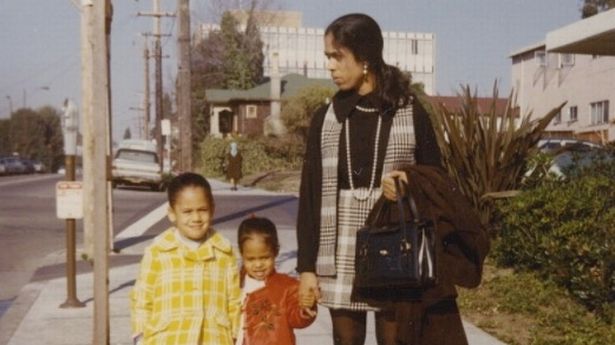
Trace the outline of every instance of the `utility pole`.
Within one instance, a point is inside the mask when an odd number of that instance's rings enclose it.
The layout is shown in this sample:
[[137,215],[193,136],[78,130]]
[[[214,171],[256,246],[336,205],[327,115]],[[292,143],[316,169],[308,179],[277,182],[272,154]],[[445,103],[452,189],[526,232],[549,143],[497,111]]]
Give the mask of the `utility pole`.
[[111,14],[110,0],[99,1],[83,0],[81,21],[82,29],[81,41],[82,63],[82,91],[84,116],[83,155],[84,211],[84,233],[92,235],[94,267],[94,320],[92,345],[109,345],[108,259],[109,249],[109,223],[108,172],[109,115],[110,111],[108,57],[108,30]]
[[156,113],[155,136],[160,159],[160,167],[162,172],[164,163],[163,144],[162,139],[161,122],[163,118],[162,109],[162,95],[163,91],[162,78],[162,63],[161,32],[160,17],[172,17],[175,15],[171,13],[164,13],[160,12],[160,0],[153,0],[153,13],[143,13],[139,12],[138,15],[146,16],[150,16],[154,18],[153,35],[155,38],[154,48],[155,68],[155,109]]
[[191,63],[190,40],[190,7],[189,0],[178,0],[177,6],[178,22],[178,49],[179,53],[178,66],[177,101],[178,117],[180,125],[180,164],[181,170],[185,172],[192,170],[192,145],[191,124],[192,120],[191,111]]
[[149,65],[149,59],[150,57],[147,37],[144,36],[144,98],[143,102],[144,114],[144,134],[143,138],[146,140],[150,140],[150,98]]

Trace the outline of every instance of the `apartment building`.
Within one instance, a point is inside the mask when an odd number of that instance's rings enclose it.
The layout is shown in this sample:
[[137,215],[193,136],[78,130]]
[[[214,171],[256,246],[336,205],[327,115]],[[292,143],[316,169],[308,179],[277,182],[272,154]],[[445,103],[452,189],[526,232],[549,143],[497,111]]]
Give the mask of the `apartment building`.
[[[316,79],[329,78],[324,53],[324,28],[310,28],[302,27],[301,12],[269,12],[264,14],[260,13],[256,16],[261,32],[261,38],[263,42],[264,64],[264,75],[268,77],[273,69],[273,54],[277,52],[278,67],[280,75],[293,74],[299,74]],[[427,94],[435,94],[435,67],[436,41],[434,33],[396,32],[384,31],[384,58],[386,62],[412,74],[413,82],[423,82]],[[208,37],[209,32],[220,29],[217,24],[201,24],[197,30],[196,39],[203,39]],[[238,12],[234,16],[239,19],[240,26],[245,26],[245,17]]]
[[[615,140],[615,116],[613,112],[615,108],[615,45],[615,9],[547,33],[546,40],[518,50],[510,55],[512,60],[511,81],[516,94],[516,101],[522,115],[530,111],[533,117],[542,116],[563,102],[567,102],[560,112],[547,127],[545,136],[571,137],[604,143]],[[592,42],[598,35],[602,35],[602,41]]]

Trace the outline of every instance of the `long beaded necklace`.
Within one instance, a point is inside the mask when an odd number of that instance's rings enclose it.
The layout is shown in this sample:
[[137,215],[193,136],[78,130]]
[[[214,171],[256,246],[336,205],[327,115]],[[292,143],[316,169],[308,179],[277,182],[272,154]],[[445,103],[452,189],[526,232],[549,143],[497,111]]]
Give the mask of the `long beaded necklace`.
[[[348,178],[350,186],[353,196],[356,200],[363,201],[367,200],[370,196],[372,194],[375,182],[376,172],[378,160],[379,144],[380,133],[382,121],[382,118],[379,114],[378,119],[375,140],[375,144],[374,155],[369,189],[366,191],[360,191],[354,188],[354,185],[352,173],[352,168],[350,148],[350,133],[349,118],[346,116],[345,123],[346,130],[345,134],[347,162]],[[364,112],[377,112],[377,108],[367,108],[356,105],[355,108]]]

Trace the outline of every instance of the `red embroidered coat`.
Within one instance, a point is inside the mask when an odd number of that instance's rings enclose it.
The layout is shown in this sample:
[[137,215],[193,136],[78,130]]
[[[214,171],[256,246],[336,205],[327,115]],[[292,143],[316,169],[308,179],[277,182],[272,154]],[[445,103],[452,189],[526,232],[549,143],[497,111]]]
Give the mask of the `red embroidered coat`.
[[314,322],[315,317],[305,318],[300,315],[300,309],[298,301],[298,291],[299,281],[287,275],[275,272],[267,278],[264,287],[247,295],[242,310],[244,321],[244,340],[243,345],[296,345],[295,337],[293,329],[298,328],[305,328]]

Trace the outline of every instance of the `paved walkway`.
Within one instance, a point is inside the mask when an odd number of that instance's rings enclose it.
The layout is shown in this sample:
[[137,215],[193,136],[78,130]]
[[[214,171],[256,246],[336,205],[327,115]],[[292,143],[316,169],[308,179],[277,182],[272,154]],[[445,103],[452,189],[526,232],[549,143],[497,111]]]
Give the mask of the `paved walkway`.
[[[85,308],[71,309],[60,309],[59,305],[66,299],[66,285],[64,271],[65,252],[57,252],[47,257],[45,266],[22,290],[7,312],[0,318],[0,345],[84,345],[92,343],[93,315],[93,275],[86,265],[80,266],[77,278],[78,297],[87,304]],[[123,249],[120,253],[110,255],[109,287],[110,293],[110,332],[111,344],[131,345],[130,319],[128,294],[134,282],[143,250],[150,242],[144,241]],[[327,310],[321,308],[316,322],[307,329],[296,331],[298,345],[318,344],[323,345],[332,345],[331,325]],[[291,274],[295,268],[296,242],[293,231],[279,231],[282,250],[278,259],[278,271]],[[139,236],[166,214],[158,208],[121,233],[116,240]],[[471,324],[464,323],[465,328],[471,345],[500,345],[504,344]],[[242,187],[239,192],[232,192],[235,196],[271,194],[270,192]],[[227,194],[229,186],[221,182],[211,180],[215,195]],[[370,314],[366,345],[376,345],[373,322]],[[235,244],[235,228],[216,227]]]

